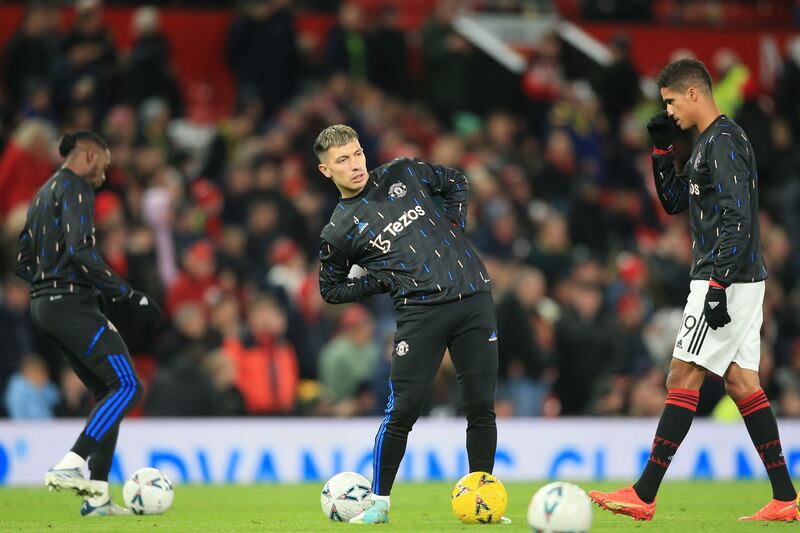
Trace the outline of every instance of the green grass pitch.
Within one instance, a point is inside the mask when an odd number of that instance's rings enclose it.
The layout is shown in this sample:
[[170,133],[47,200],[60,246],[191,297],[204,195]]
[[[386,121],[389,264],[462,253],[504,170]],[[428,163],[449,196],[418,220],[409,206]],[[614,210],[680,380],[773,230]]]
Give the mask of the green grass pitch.
[[[0,532],[30,531],[76,532],[107,531],[147,531],[151,532],[192,531],[230,532],[235,531],[357,531],[363,529],[383,531],[406,531],[418,533],[437,531],[527,531],[526,510],[531,495],[545,483],[508,483],[509,507],[506,514],[515,522],[511,525],[462,525],[452,516],[449,499],[451,483],[397,483],[392,498],[391,523],[378,526],[355,525],[331,522],[322,515],[319,502],[321,484],[234,486],[176,486],[173,508],[163,516],[101,517],[84,518],[79,516],[80,499],[68,492],[49,492],[43,488],[0,488]],[[794,524],[738,523],[736,517],[755,512],[770,499],[771,493],[768,482],[667,482],[660,491],[655,519],[650,523],[636,522],[627,517],[609,514],[595,507],[592,532],[636,531],[641,533],[660,532],[691,533],[695,532],[780,531],[797,531]],[[619,483],[581,483],[584,488],[610,489],[620,487]],[[121,503],[121,487],[113,487],[112,496]]]

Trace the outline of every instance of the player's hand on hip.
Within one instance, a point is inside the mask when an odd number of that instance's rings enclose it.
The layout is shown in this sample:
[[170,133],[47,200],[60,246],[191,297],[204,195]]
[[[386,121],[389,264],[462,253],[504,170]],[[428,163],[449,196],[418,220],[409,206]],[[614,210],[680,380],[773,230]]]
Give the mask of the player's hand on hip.
[[128,297],[125,301],[129,306],[133,307],[136,312],[145,315],[150,326],[155,327],[159,326],[163,321],[163,315],[162,311],[156,302],[142,291],[132,290]]
[[394,277],[390,276],[380,280],[381,286],[384,292],[393,292],[397,288],[398,284]]
[[667,150],[672,146],[673,142],[677,135],[679,130],[674,120],[668,115],[666,109],[654,115],[647,124],[647,129],[653,144],[658,149],[663,150]]
[[707,292],[705,300],[704,309],[705,318],[708,326],[715,330],[722,327],[731,322],[727,309],[727,303],[726,292],[724,288],[710,286]]

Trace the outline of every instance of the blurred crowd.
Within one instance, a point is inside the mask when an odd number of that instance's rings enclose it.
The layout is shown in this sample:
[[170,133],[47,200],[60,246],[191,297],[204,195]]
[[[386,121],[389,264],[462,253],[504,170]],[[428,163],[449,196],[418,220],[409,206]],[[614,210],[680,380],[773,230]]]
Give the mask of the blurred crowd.
[[[328,124],[348,123],[358,131],[371,168],[397,157],[413,156],[464,170],[471,181],[471,200],[467,230],[489,268],[498,315],[500,363],[497,409],[499,416],[658,415],[663,407],[665,374],[688,292],[691,246],[686,215],[667,217],[655,198],[645,122],[661,105],[655,83],[635,70],[624,34],[608,43],[614,60],[606,67],[591,64],[553,34],[544,39],[521,77],[504,70],[452,28],[458,1],[442,0],[421,29],[401,32],[395,8],[366,13],[358,4],[344,4],[319,53],[311,55],[299,45],[291,2],[284,0],[244,2],[228,33],[224,51],[239,91],[233,111],[220,123],[200,123],[190,117],[170,62],[169,43],[159,29],[159,11],[140,7],[132,18],[133,49],[120,54],[102,22],[103,7],[98,0],[79,0],[72,28],[60,34],[60,8],[34,2],[0,56],[3,119],[0,131],[0,278],[0,413],[16,418],[86,415],[93,400],[48,340],[35,333],[28,312],[28,286],[11,274],[15,244],[31,197],[59,164],[53,147],[60,132],[95,128],[110,142],[113,164],[95,200],[98,250],[113,269],[162,303],[169,320],[155,332],[111,303],[107,314],[124,336],[148,391],[137,413],[152,416],[306,415],[354,416],[379,414],[385,405],[394,319],[393,304],[385,295],[353,305],[329,306],[319,298],[318,236],[338,199],[336,188],[319,174],[311,145],[318,132]],[[764,306],[761,379],[781,416],[800,416],[800,178],[800,154],[794,141],[800,134],[800,40],[790,44],[777,86],[771,94],[762,93],[748,69],[730,51],[720,50],[711,65],[719,106],[749,132],[759,161],[762,241],[770,276]],[[454,369],[446,354],[425,410],[430,415],[459,414],[461,409]],[[699,413],[724,410],[722,381],[711,376],[704,386]],[[688,132],[675,148],[683,160],[692,148]],[[419,51],[418,73],[408,66],[411,46]],[[675,59],[693,54],[687,49],[676,51]]]

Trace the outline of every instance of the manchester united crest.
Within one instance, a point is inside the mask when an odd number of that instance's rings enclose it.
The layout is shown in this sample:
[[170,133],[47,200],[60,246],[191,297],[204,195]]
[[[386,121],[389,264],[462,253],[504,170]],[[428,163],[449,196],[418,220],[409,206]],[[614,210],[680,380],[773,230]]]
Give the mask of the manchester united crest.
[[389,191],[389,197],[396,199],[401,198],[405,196],[407,192],[407,188],[405,184],[401,182],[396,182],[390,186]]
[[408,353],[410,348],[407,342],[405,341],[401,341],[396,344],[395,352],[396,350],[397,355],[402,357]]

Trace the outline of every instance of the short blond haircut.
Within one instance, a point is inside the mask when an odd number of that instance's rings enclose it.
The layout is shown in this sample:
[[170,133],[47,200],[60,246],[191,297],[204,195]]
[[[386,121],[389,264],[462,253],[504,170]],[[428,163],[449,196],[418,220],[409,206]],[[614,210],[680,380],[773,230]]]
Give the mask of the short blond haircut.
[[354,129],[346,125],[340,124],[336,124],[328,127],[321,131],[314,143],[314,151],[319,160],[321,161],[323,154],[328,151],[331,147],[336,147],[343,146],[355,140],[358,140],[358,135]]

